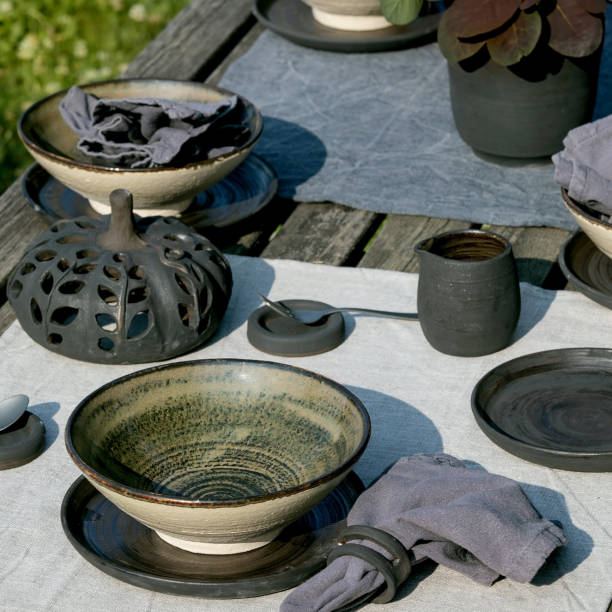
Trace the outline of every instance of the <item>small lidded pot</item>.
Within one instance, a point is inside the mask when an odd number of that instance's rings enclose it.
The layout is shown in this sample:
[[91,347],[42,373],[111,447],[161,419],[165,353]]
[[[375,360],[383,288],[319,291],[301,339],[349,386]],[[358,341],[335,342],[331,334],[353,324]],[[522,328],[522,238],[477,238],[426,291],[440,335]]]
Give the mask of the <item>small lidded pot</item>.
[[124,190],[114,190],[110,196],[112,215],[98,218],[81,217],[56,223],[29,248],[9,278],[7,288],[8,298],[23,329],[38,343],[53,351],[69,357],[97,363],[141,363],[168,359],[187,352],[201,345],[215,333],[224,314],[231,294],[232,276],[228,262],[210,241],[172,217],[150,218],[135,221],[132,215],[132,195]]

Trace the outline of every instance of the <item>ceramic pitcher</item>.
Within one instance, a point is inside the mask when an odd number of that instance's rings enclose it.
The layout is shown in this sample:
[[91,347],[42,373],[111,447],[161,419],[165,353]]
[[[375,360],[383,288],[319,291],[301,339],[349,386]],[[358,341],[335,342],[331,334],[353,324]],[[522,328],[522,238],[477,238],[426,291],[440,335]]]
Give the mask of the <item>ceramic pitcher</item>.
[[435,348],[444,353],[461,356],[477,356],[492,353],[509,345],[520,314],[520,293],[516,265],[510,243],[502,236],[481,230],[461,230],[442,233],[422,241],[414,248],[420,259],[420,273],[418,285],[417,303],[420,325],[427,340]]

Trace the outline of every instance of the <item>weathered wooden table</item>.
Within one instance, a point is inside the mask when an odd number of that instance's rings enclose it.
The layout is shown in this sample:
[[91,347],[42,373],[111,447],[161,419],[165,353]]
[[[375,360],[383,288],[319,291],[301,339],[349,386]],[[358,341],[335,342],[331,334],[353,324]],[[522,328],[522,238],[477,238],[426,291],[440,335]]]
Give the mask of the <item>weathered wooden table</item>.
[[[283,258],[341,266],[369,267],[414,272],[418,271],[418,262],[412,248],[419,240],[447,230],[482,226],[452,219],[403,215],[386,215],[350,208],[339,203],[297,202],[277,198],[257,214],[231,227],[207,231],[207,236],[225,252],[272,258]],[[205,81],[213,85],[218,83],[227,67],[250,48],[264,29],[251,14],[252,0],[194,0],[136,57],[122,76],[167,78]],[[6,284],[8,276],[28,245],[48,227],[47,223],[29,207],[21,193],[20,181],[16,181],[0,198],[0,333],[14,320],[14,314],[6,299]],[[556,262],[557,254],[570,232],[554,228],[486,226],[510,239],[518,263],[520,279],[545,288],[562,289],[567,283]]]

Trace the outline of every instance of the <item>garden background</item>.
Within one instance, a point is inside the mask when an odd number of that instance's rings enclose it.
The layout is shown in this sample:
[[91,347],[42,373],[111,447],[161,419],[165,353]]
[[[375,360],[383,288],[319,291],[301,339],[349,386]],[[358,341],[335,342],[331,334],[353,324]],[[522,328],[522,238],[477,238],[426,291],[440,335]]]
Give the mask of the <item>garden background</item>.
[[4,191],[33,160],[18,139],[16,126],[19,116],[24,109],[42,97],[75,84],[117,77],[125,67],[190,0],[0,0],[0,130],[0,193]]

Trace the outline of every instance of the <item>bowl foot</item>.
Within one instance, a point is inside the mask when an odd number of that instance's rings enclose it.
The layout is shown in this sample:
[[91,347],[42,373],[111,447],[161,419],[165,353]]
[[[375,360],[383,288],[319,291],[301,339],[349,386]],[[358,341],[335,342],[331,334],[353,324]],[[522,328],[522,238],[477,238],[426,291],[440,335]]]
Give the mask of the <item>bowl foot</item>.
[[[151,216],[175,216],[187,209],[195,199],[191,197],[186,199],[175,202],[164,204],[157,206],[147,207],[140,206],[136,203],[134,207],[134,214],[144,217]],[[94,210],[100,214],[105,215],[110,214],[111,210],[110,203],[89,199],[89,203]]]
[[252,539],[236,542],[208,542],[193,540],[179,538],[168,533],[155,530],[158,536],[167,543],[178,548],[194,553],[213,555],[224,555],[242,553],[262,547],[273,541],[282,531],[282,527],[258,535]]
[[315,20],[325,26],[335,29],[351,31],[364,31],[377,30],[392,26],[382,15],[351,15],[331,13],[313,7],[312,12]]

